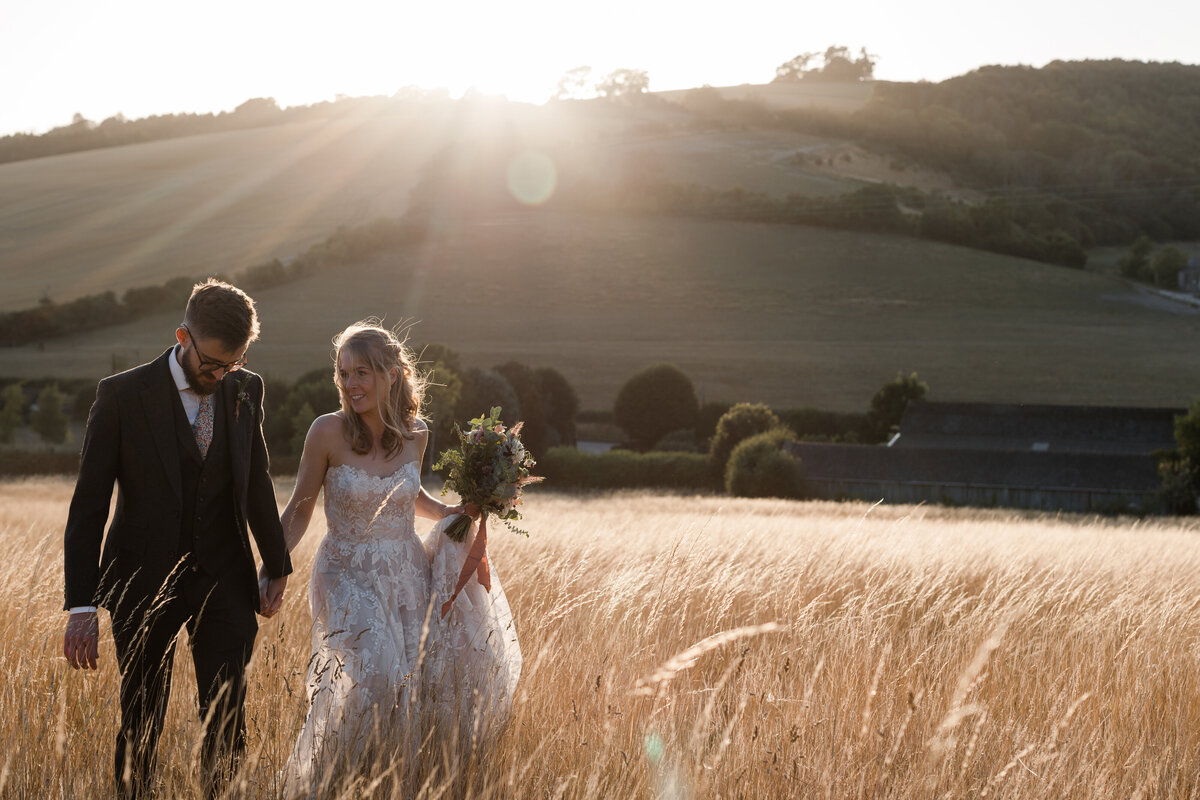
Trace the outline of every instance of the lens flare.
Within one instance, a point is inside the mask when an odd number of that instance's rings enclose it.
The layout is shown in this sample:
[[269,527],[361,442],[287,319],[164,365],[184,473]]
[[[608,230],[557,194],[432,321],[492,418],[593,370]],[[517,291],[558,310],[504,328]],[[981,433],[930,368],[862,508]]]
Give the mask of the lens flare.
[[534,151],[525,151],[515,156],[509,161],[507,173],[507,182],[510,193],[520,202],[527,205],[541,205],[551,197],[556,188],[557,174],[553,161],[544,154]]
[[657,734],[651,733],[646,736],[644,742],[644,748],[646,756],[652,764],[658,764],[664,755],[665,747],[663,740]]

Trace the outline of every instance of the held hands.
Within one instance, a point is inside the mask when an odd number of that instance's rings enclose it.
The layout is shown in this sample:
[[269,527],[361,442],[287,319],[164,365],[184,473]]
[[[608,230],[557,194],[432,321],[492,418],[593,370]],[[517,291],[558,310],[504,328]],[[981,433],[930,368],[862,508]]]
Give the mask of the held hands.
[[73,669],[97,669],[98,661],[98,646],[99,636],[97,612],[78,612],[69,616],[64,636],[64,656]]
[[259,570],[260,615],[265,618],[269,618],[275,615],[281,609],[287,582],[287,576],[272,578],[265,572],[265,565]]

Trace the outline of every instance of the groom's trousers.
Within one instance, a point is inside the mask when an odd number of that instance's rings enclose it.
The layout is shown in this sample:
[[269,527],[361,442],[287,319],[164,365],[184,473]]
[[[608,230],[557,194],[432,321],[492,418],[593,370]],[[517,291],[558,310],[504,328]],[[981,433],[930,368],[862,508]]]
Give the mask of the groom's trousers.
[[192,560],[184,559],[156,598],[122,619],[113,619],[113,634],[121,677],[121,723],[115,750],[115,777],[119,797],[136,798],[148,796],[154,772],[156,750],[168,704],[177,635],[181,627],[186,627],[197,682],[199,713],[204,728],[200,767],[206,795],[213,798],[220,793],[245,747],[245,670],[251,656],[257,628],[254,610],[239,592],[231,591],[194,567]]

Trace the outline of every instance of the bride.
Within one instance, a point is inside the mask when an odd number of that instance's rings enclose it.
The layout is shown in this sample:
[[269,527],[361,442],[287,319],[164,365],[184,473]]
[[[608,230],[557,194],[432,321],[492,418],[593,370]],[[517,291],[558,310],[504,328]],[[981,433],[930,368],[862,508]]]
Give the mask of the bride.
[[[442,504],[420,486],[420,468],[429,432],[419,415],[424,386],[410,353],[392,332],[370,322],[353,324],[335,338],[335,381],[340,393],[341,411],[316,418],[306,437],[294,491],[281,518],[290,552],[308,528],[319,490],[323,489],[327,531],[315,554],[309,588],[312,623],[312,651],[307,678],[308,712],[283,775],[285,797],[316,793],[374,763],[385,767],[399,761],[402,772],[412,774],[423,743],[431,750],[440,739],[447,753],[478,742],[504,724],[521,669],[521,655],[507,600],[494,572],[490,594],[473,578],[443,619],[439,610],[452,593],[471,542],[453,543],[443,531],[456,514],[477,512],[476,508]],[[415,530],[415,514],[438,521],[422,541]],[[441,737],[426,736],[431,729],[440,730]]]

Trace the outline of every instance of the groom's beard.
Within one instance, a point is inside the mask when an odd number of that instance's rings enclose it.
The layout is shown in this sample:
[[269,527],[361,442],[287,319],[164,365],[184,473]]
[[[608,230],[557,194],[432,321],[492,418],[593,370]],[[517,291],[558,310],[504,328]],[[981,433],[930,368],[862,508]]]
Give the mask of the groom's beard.
[[189,385],[196,394],[203,396],[214,394],[220,386],[221,381],[212,377],[211,374],[206,374],[194,369],[187,363],[186,357],[181,363],[185,376]]

